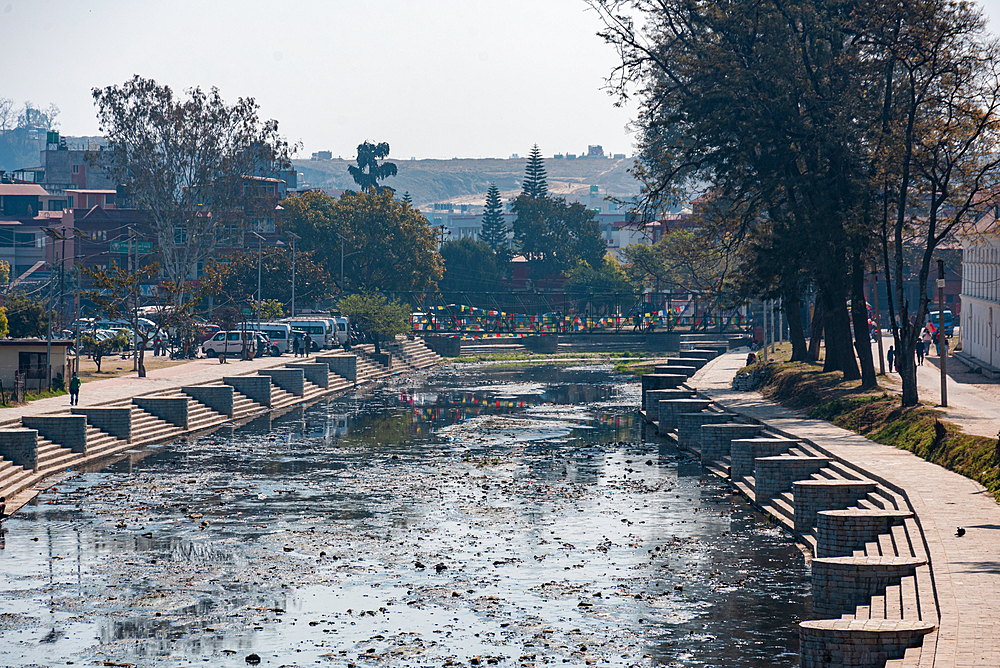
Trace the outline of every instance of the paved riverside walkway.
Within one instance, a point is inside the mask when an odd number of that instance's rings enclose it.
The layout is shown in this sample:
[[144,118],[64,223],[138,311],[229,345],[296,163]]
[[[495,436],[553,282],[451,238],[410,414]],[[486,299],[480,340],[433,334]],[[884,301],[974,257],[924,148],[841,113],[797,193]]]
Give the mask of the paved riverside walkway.
[[[99,405],[147,394],[173,390],[183,386],[202,384],[220,380],[225,376],[231,376],[251,374],[263,369],[283,366],[287,363],[313,361],[315,355],[308,357],[295,357],[287,354],[276,357],[267,356],[248,361],[231,359],[225,364],[220,364],[218,359],[201,358],[182,364],[148,371],[146,378],[139,378],[135,372],[122,376],[87,382],[80,387],[80,406]],[[0,409],[0,427],[20,423],[21,416],[32,416],[69,411],[69,394],[32,401],[25,405]],[[316,355],[337,355],[339,350],[317,352]],[[104,360],[110,366],[118,359],[109,357]]]
[[[697,372],[687,383],[725,408],[762,422],[793,437],[806,440],[863,469],[871,476],[905,493],[922,530],[930,560],[940,615],[939,627],[932,665],[938,667],[1000,667],[1000,507],[979,483],[923,460],[908,452],[879,444],[823,421],[805,418],[801,413],[775,404],[755,392],[739,392],[731,389],[731,382],[737,370],[745,364],[746,352],[721,355]],[[961,539],[954,535],[959,525],[968,531]],[[929,648],[925,645],[919,666],[924,666]]]

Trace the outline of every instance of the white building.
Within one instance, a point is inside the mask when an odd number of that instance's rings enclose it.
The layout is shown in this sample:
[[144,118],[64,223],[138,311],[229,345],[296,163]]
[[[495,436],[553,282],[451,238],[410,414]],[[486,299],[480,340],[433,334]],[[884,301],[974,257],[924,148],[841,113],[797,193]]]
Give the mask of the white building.
[[1000,225],[997,220],[996,209],[982,217],[973,227],[960,234],[963,250],[963,261],[961,303],[961,329],[962,353],[985,365],[1000,367]]

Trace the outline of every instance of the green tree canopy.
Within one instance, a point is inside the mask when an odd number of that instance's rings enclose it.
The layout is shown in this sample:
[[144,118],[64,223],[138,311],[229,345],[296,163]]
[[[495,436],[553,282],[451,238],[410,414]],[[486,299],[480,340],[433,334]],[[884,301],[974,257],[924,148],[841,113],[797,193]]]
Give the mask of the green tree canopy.
[[485,304],[483,293],[492,292],[500,292],[505,289],[504,272],[499,268],[495,252],[484,242],[466,238],[456,241],[448,241],[442,244],[440,251],[444,264],[444,276],[439,285],[439,289],[443,294],[446,301],[467,303],[466,299],[473,300],[479,305]]
[[527,160],[523,185],[522,194],[530,198],[539,198],[546,197],[548,192],[547,187],[546,172],[540,150],[536,143],[532,148]]
[[339,281],[342,234],[344,253],[345,289],[378,290],[389,292],[433,290],[441,276],[441,262],[434,233],[425,217],[418,211],[395,199],[391,190],[346,193],[337,200],[317,191],[290,197],[283,201],[282,228],[300,235],[299,248],[314,251],[331,276]]
[[495,183],[491,183],[488,190],[485,204],[480,239],[485,243],[496,253],[506,252],[509,248],[509,239],[503,215],[503,204],[501,199],[500,192]]
[[248,177],[273,176],[289,165],[290,146],[279,135],[277,121],[258,119],[258,104],[251,98],[241,98],[231,105],[224,102],[218,90],[187,89],[185,97],[178,97],[170,87],[137,75],[123,84],[93,89],[99,123],[109,142],[107,150],[94,155],[94,165],[105,169],[122,187],[129,205],[149,211],[166,275],[174,283],[182,283],[195,273],[199,264],[212,257],[231,234],[221,234],[222,229],[242,230],[251,219],[274,216],[275,198],[258,195],[258,188],[248,186]]
[[553,277],[572,268],[581,260],[593,267],[601,266],[606,247],[593,213],[580,203],[568,204],[564,198],[532,197],[522,193],[514,200],[513,210],[517,217],[514,223],[514,238],[518,250],[529,262],[533,276],[538,278]]
[[386,141],[376,144],[366,141],[358,146],[357,153],[357,166],[349,165],[347,169],[357,185],[365,192],[371,189],[382,190],[387,187],[379,186],[379,182],[397,174],[397,167],[394,163],[388,162],[379,163],[378,159],[383,159],[389,155],[390,147]]
[[397,300],[389,301],[380,293],[366,291],[344,297],[338,303],[338,309],[363,331],[373,336],[377,353],[381,351],[380,342],[393,339],[397,335],[410,331],[411,308]]
[[[206,266],[202,281],[211,286],[212,293],[220,297],[230,298],[241,304],[255,299],[258,282],[258,255],[256,251],[247,250],[232,253],[209,262]],[[278,248],[269,246],[261,251],[261,296],[264,301],[275,300],[283,304],[289,304],[291,300],[292,262],[292,252],[290,247]],[[324,266],[314,262],[315,252],[298,250],[295,259],[295,284],[296,299],[299,304],[319,301],[330,295],[333,284]]]
[[44,337],[47,333],[48,321],[44,305],[37,298],[29,297],[25,292],[15,292],[6,296],[4,305],[9,325],[9,333],[12,338]]
[[608,311],[617,307],[628,308],[640,292],[640,284],[633,281],[613,255],[609,253],[604,256],[602,263],[595,268],[582,260],[569,272],[567,281],[564,286],[564,290],[574,301],[579,312],[590,308],[592,314]]

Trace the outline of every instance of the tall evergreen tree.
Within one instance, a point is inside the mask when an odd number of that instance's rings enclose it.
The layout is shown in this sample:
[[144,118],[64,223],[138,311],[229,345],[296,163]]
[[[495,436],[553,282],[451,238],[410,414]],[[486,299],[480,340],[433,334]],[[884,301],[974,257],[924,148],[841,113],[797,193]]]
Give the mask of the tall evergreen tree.
[[527,161],[523,186],[523,194],[531,198],[539,198],[547,196],[547,191],[546,172],[541,154],[537,144],[535,144],[532,149]]
[[495,184],[491,183],[487,194],[481,233],[480,238],[496,253],[500,253],[508,248],[508,239],[506,227],[503,216],[503,206],[499,190]]

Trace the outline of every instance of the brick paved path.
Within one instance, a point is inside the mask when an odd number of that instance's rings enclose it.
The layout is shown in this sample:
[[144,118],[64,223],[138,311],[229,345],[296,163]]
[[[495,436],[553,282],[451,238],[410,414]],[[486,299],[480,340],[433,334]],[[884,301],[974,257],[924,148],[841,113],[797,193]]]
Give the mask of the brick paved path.
[[[822,421],[804,418],[800,413],[774,404],[755,392],[737,392],[730,389],[732,378],[747,358],[744,352],[726,354],[712,361],[691,378],[690,385],[730,409],[764,422],[793,436],[811,441],[832,453],[861,467],[874,477],[903,490],[917,517],[927,544],[941,617],[933,666],[1000,667],[1000,507],[978,483],[923,460],[908,452],[874,443],[865,438]],[[957,526],[964,526],[968,532],[961,539],[954,535]]]

